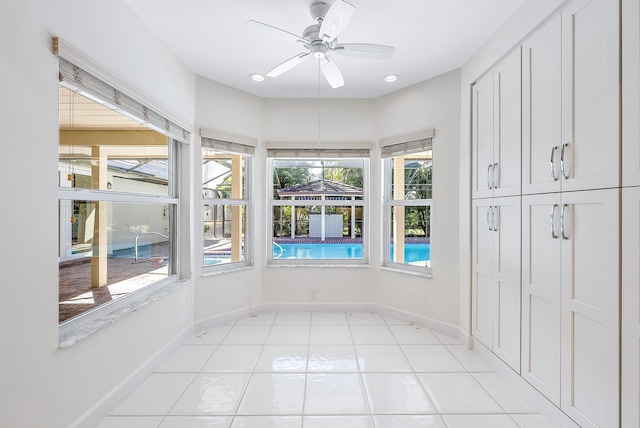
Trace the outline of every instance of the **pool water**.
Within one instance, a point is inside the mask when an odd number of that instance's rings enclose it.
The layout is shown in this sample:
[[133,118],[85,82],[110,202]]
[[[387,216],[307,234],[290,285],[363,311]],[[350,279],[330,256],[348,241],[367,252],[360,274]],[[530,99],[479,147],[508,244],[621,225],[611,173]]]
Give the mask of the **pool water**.
[[[362,259],[363,255],[363,244],[348,243],[342,244],[300,243],[294,244],[279,244],[282,250],[278,246],[274,245],[273,252],[274,259]],[[430,244],[423,244],[407,243],[405,246],[405,262],[409,263],[417,261],[422,261],[429,260],[430,256]],[[391,257],[393,257],[395,245],[391,244]]]

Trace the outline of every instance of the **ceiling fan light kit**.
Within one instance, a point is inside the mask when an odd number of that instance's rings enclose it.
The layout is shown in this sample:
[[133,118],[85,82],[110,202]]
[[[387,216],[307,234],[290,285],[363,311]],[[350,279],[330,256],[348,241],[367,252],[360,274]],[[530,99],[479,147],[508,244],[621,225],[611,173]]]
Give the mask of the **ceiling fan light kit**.
[[330,6],[324,2],[314,2],[310,8],[311,17],[317,22],[305,28],[301,37],[287,31],[262,22],[251,20],[247,21],[246,25],[256,26],[263,30],[302,44],[306,49],[306,51],[286,60],[269,71],[265,76],[276,77],[295,67],[311,56],[319,60],[322,73],[329,84],[333,88],[338,88],[344,85],[344,79],[337,65],[330,55],[334,53],[342,55],[361,58],[388,59],[393,55],[394,48],[390,46],[360,43],[337,44],[337,36],[344,30],[355,11],[354,6],[342,0],[335,0]]

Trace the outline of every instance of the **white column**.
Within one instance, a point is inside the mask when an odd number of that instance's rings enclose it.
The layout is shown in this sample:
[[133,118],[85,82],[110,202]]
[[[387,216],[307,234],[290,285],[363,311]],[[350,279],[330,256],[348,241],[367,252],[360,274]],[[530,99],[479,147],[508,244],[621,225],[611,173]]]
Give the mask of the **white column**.
[[[355,219],[355,215],[356,211],[355,209],[355,205],[352,205],[351,208],[351,238],[354,239],[355,239],[356,234],[355,229],[356,224]],[[353,202],[355,199],[355,197],[353,196],[351,198]]]
[[[291,210],[291,239],[295,239],[295,229],[296,225],[295,214],[295,207],[292,203]],[[295,196],[292,196],[291,200],[293,201],[295,200]]]
[[[398,263],[404,263],[405,231],[405,206],[395,206],[394,211],[393,233],[394,241],[394,261]],[[394,199],[399,200],[404,200],[405,183],[404,178],[404,156],[398,156],[394,158]]]
[[[323,204],[321,207],[321,241],[325,241],[326,230],[326,226],[325,215],[326,208]],[[325,195],[322,195],[320,200],[324,201],[325,199]]]

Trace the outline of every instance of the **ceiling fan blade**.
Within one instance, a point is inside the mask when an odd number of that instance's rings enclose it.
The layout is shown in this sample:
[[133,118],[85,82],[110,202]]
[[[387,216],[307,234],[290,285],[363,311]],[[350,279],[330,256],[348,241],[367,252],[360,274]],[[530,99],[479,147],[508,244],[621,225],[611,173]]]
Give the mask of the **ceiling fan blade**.
[[322,22],[319,33],[320,37],[326,42],[331,42],[343,31],[351,18],[355,10],[354,6],[342,0],[335,0],[328,11]]
[[338,44],[333,48],[331,48],[332,52],[338,53],[347,56],[378,59],[387,59],[393,56],[395,49],[394,47],[374,44],[356,43],[348,43],[344,44]]
[[245,24],[245,26],[256,28],[262,31],[267,32],[275,36],[286,39],[292,41],[296,41],[307,44],[307,42],[299,36],[274,26],[268,24],[253,20],[248,20]]
[[344,85],[344,80],[342,74],[334,61],[330,57],[326,56],[325,58],[320,60],[320,66],[325,78],[332,88],[338,88]]
[[306,52],[295,56],[287,60],[274,68],[265,75],[271,77],[276,77],[282,74],[298,65],[304,61],[310,54],[310,52]]

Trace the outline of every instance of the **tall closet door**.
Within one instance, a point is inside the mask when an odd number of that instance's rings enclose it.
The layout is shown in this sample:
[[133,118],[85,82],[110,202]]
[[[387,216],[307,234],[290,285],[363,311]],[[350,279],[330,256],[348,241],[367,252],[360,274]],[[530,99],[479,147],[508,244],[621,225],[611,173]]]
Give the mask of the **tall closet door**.
[[522,367],[521,376],[556,405],[560,406],[560,374],[561,278],[561,252],[560,223],[561,195],[557,193],[526,196],[522,197]]
[[492,350],[493,334],[493,271],[494,249],[493,243],[494,229],[496,215],[492,199],[473,200],[473,208],[472,223],[473,227],[472,250],[472,335],[488,348]]
[[620,235],[619,214],[620,188],[579,192],[562,193],[562,202],[560,235],[562,239],[562,315],[561,409],[583,427],[615,427],[619,425],[619,355],[620,253],[619,249]]
[[640,187],[622,189],[622,225],[623,229],[622,242],[622,252],[624,256],[622,260],[622,399],[622,428],[640,427],[640,285]]
[[493,77],[490,72],[477,81],[474,85],[472,91],[472,178],[473,187],[472,198],[492,197],[494,184],[494,164],[493,155],[494,135],[493,128],[494,124],[493,119]]
[[623,146],[622,173],[623,186],[629,186],[640,185],[640,5],[638,0],[622,0],[622,118]]
[[542,27],[531,37],[523,43],[522,52],[522,189],[523,194],[556,192],[560,190],[560,150],[562,145],[561,128],[561,70],[562,66],[561,45],[561,19],[558,15]]
[[521,291],[520,292],[521,256],[521,196],[516,196],[494,199],[494,257],[493,280],[493,305],[494,311],[493,352],[518,373],[520,373]]
[[619,2],[608,0],[574,0],[562,13],[562,53],[563,57],[562,76],[562,143],[561,154],[563,169],[562,191],[619,187],[620,139],[620,107],[619,80],[620,64],[619,49],[620,45]]
[[521,52],[518,48],[497,65],[493,71],[494,85],[494,161],[492,172],[495,183],[494,190],[494,197],[515,195],[519,195],[521,190]]

